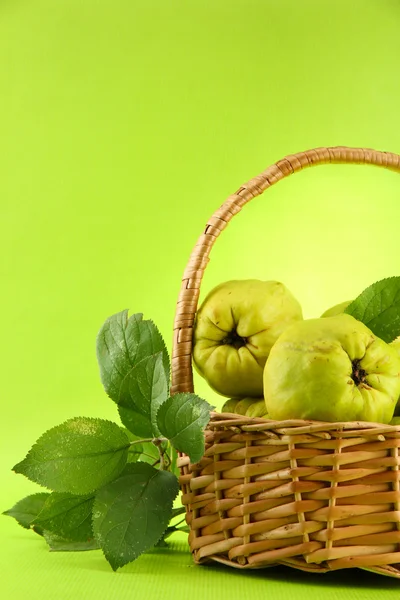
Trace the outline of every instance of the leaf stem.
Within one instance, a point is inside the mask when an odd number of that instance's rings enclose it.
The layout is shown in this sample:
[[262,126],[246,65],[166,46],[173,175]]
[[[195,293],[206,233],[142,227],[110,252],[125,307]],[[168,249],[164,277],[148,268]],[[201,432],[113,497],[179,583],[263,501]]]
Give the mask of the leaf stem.
[[160,436],[161,437],[147,438],[135,440],[130,442],[130,447],[136,444],[147,443],[152,443],[157,447],[159,454],[159,458],[151,465],[154,466],[160,463],[160,470],[168,470],[171,464],[171,459],[163,445],[166,442],[168,442],[168,439]]
[[141,444],[139,443],[148,442],[155,444],[153,445],[159,446],[163,443],[169,440],[166,439],[168,438],[161,437],[157,437],[159,438],[147,438],[135,440],[130,442],[130,445]]
[[157,446],[161,446],[163,442],[168,442],[168,439],[165,437],[157,437],[150,440],[148,441],[150,441]]
[[[140,457],[141,456],[145,456],[151,459],[155,458],[153,457],[155,456],[147,453],[141,453]],[[158,458],[155,463],[153,464],[157,464],[158,462]]]
[[160,469],[163,470],[169,470],[171,465],[171,459],[169,455],[165,449],[164,451],[160,448],[159,447],[160,455]]
[[160,450],[160,469],[162,470],[166,470],[166,462],[164,456],[164,455]]

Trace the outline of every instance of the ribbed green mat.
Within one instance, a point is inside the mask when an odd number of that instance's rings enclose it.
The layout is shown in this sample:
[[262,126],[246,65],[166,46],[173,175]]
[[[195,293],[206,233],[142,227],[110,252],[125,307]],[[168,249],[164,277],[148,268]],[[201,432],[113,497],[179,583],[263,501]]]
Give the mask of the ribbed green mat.
[[220,600],[246,599],[263,600],[270,598],[281,600],[339,600],[382,600],[398,598],[400,593],[400,581],[361,570],[340,571],[330,574],[309,574],[282,567],[243,572],[221,565],[194,565],[183,535],[170,542],[170,549],[164,549],[148,553],[116,573],[111,570],[100,551],[80,553],[49,553],[44,541],[29,532],[20,529],[10,520],[5,519],[1,524],[1,559],[0,597],[5,600],[39,599],[76,600],[123,600],[127,599],[160,600],[204,600],[211,597]]

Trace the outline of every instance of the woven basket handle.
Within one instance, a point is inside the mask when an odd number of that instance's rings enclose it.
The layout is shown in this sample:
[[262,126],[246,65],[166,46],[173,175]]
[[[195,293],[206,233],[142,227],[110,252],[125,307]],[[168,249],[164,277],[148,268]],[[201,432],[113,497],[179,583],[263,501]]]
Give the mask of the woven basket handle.
[[192,252],[183,275],[182,284],[177,304],[174,325],[174,331],[172,355],[172,375],[171,394],[179,392],[193,392],[193,377],[191,356],[193,327],[204,270],[209,261],[209,254],[216,239],[236,213],[240,212],[243,206],[253,198],[261,194],[269,187],[283,178],[307,167],[327,163],[362,163],[380,166],[400,172],[400,156],[396,154],[368,149],[341,147],[317,148],[285,157],[239,188],[237,192],[230,196],[208,221]]

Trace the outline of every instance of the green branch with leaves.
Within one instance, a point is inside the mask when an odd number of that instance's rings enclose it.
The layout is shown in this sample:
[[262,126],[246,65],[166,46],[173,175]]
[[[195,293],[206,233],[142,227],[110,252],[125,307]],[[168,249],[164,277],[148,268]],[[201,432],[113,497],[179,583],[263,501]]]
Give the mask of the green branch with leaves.
[[212,406],[195,394],[183,393],[169,396],[170,360],[163,338],[154,323],[139,313],[129,317],[126,309],[108,318],[97,336],[96,349],[102,383],[107,394],[117,405],[122,426],[107,420],[83,417],[73,418],[43,433],[23,460],[12,469],[51,491],[29,495],[2,514],[14,517],[20,525],[43,536],[51,551],[78,551],[100,549],[114,571],[156,546],[166,546],[165,540],[176,531],[189,531],[177,518],[185,512],[184,507],[172,508],[179,491],[177,459],[179,451],[187,455],[194,464],[204,455],[204,429],[209,422]]

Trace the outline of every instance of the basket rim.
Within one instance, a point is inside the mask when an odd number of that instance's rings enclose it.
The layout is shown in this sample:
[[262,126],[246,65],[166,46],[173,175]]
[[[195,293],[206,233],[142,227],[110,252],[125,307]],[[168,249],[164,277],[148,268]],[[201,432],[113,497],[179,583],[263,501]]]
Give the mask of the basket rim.
[[279,434],[284,431],[292,434],[326,432],[350,433],[355,431],[373,435],[398,432],[400,436],[400,425],[393,425],[375,422],[363,421],[354,421],[332,422],[298,419],[276,420],[269,419],[262,417],[249,417],[235,413],[211,411],[211,417],[207,428],[211,429],[222,427],[239,427],[245,431],[256,431],[279,430]]

